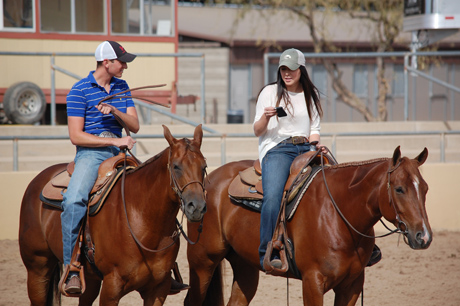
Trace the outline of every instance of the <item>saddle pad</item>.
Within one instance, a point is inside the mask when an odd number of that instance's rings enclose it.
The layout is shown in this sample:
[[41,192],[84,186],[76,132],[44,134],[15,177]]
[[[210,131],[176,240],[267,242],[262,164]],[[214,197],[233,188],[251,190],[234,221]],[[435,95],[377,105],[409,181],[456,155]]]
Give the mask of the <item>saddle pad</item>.
[[[287,221],[291,220],[300,202],[310,185],[313,180],[316,176],[322,169],[320,166],[315,166],[312,170],[308,178],[303,184],[301,189],[296,195],[288,204],[286,207],[286,213],[285,213]],[[315,201],[314,198],[313,201]]]

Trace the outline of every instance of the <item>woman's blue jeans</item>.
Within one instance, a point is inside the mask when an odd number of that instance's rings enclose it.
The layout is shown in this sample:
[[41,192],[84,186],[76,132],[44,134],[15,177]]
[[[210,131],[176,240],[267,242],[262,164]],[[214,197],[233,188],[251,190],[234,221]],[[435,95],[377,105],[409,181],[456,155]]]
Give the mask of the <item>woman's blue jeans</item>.
[[61,214],[61,219],[63,246],[63,257],[64,265],[70,264],[71,256],[77,240],[81,222],[86,214],[89,194],[97,178],[99,165],[105,160],[118,154],[120,150],[116,147],[90,148],[77,146],[77,152],[75,158],[75,168],[70,180],[67,191],[63,195],[63,200],[62,204],[63,210]]
[[290,172],[290,167],[294,159],[298,156],[309,151],[311,147],[309,143],[295,145],[291,143],[282,142],[268,151],[262,161],[262,170],[263,200],[261,211],[260,236],[259,256],[261,268],[263,266],[263,262],[267,247],[268,242],[271,241],[280,209],[281,201],[283,196],[284,188]]

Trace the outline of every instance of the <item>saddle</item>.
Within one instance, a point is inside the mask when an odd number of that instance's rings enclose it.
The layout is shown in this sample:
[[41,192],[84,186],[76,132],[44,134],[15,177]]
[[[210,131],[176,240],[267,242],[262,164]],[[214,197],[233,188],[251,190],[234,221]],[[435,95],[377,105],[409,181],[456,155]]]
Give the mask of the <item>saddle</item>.
[[[322,154],[318,151],[310,151],[297,157],[291,165],[290,174],[284,188],[284,194],[274,233],[272,239],[268,244],[263,266],[266,273],[278,276],[284,276],[288,271],[295,277],[300,279],[300,274],[296,266],[294,256],[293,245],[287,234],[286,222],[294,215],[296,209],[312,180],[319,173],[323,166],[329,166],[337,164],[336,160],[332,155]],[[260,212],[263,197],[260,161],[256,160],[252,166],[240,172],[232,181],[228,189],[229,197],[238,203],[243,204],[255,210]],[[271,265],[270,258],[274,249],[279,253],[282,264],[281,268],[277,268]]]
[[[131,156],[127,156],[122,151],[118,155],[110,158],[101,163],[98,170],[98,176],[94,185],[90,193],[88,204],[90,216],[98,213],[105,199],[116,182],[123,172],[123,167],[125,158],[126,156],[126,167],[125,171],[136,167],[140,164]],[[75,166],[75,162],[70,162],[62,171],[55,176],[46,184],[41,193],[40,196],[41,201],[50,206],[63,210],[62,205],[63,195],[67,190],[68,185]]]
[[[240,172],[232,181],[228,189],[229,197],[235,201],[248,207],[260,212],[263,196],[262,175],[260,160],[256,159],[252,166]],[[297,196],[302,188],[310,177],[311,180],[318,171],[314,171],[321,162],[322,157],[324,165],[330,165],[335,163],[328,155],[322,155],[316,151],[309,151],[295,158],[290,168],[290,174],[284,187],[285,195],[287,199],[287,203],[291,203]]]

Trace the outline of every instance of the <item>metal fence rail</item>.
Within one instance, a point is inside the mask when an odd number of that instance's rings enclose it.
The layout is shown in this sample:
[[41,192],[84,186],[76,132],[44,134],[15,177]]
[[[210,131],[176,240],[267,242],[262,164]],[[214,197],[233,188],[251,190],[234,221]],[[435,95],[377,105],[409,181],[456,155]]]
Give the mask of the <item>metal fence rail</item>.
[[[328,59],[373,58],[403,58],[404,64],[404,120],[409,121],[409,72],[411,73],[413,83],[414,81],[414,76],[419,76],[455,92],[460,93],[460,88],[456,86],[417,70],[417,64],[416,59],[423,56],[430,57],[460,57],[460,51],[428,51],[424,52],[420,51],[421,52],[341,52],[319,53],[304,53],[304,56],[308,59],[313,58]],[[269,84],[269,67],[270,59],[279,57],[283,53],[264,53],[264,84]],[[412,114],[415,121],[415,85],[413,84],[411,101],[412,100],[413,107]],[[455,103],[452,102],[452,109],[451,114],[453,117]]]
[[[446,135],[460,135],[460,130],[456,131],[434,131],[412,132],[360,132],[332,133],[323,133],[321,137],[330,137],[332,140],[331,150],[334,155],[337,155],[337,141],[342,137],[362,137],[395,136],[416,136],[439,135],[440,162],[445,163]],[[13,171],[18,171],[19,157],[18,151],[19,141],[24,140],[41,140],[45,141],[52,140],[64,140],[70,138],[67,136],[34,136],[20,135],[16,136],[12,135],[8,136],[4,136],[0,135],[0,141],[8,141],[9,140],[13,142]],[[230,138],[255,138],[254,134],[250,133],[213,133],[211,134],[204,134],[203,137],[208,138],[220,138],[221,142],[221,165],[223,165],[227,162],[226,147],[226,141]],[[134,138],[139,139],[159,139],[164,138],[164,134],[144,134],[142,135],[135,135]],[[176,134],[175,138],[181,138],[185,137],[189,138],[193,138],[193,134]],[[135,148],[133,151],[136,154]]]

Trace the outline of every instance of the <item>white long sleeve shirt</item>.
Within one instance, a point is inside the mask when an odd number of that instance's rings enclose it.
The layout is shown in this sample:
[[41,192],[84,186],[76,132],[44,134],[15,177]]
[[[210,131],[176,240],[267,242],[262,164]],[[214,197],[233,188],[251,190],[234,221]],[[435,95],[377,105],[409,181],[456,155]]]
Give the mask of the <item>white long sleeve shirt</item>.
[[[266,153],[272,148],[282,141],[292,136],[303,136],[308,138],[314,134],[320,134],[320,117],[317,111],[316,107],[312,107],[312,121],[310,121],[306,105],[304,93],[287,92],[290,98],[292,108],[287,109],[284,100],[280,100],[280,106],[285,109],[287,116],[280,118],[276,116],[271,117],[267,127],[267,131],[259,137],[259,158],[261,163]],[[273,84],[265,87],[260,94],[257,101],[255,118],[253,122],[257,122],[264,114],[264,108],[271,106],[275,107],[277,98],[277,85]]]

